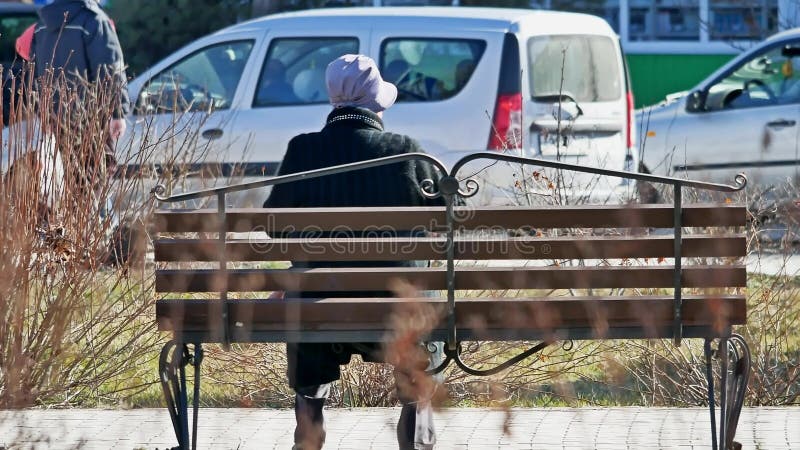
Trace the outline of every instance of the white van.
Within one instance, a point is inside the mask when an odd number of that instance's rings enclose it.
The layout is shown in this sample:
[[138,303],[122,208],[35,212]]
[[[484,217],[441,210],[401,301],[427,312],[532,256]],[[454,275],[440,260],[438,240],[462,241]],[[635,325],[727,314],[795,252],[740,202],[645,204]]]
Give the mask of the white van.
[[[214,174],[273,175],[293,135],[320,130],[330,109],[324,82],[326,64],[344,53],[363,53],[377,60],[385,79],[398,85],[399,99],[383,116],[387,130],[409,135],[419,140],[425,150],[450,164],[468,153],[491,150],[621,170],[636,167],[631,96],[619,40],[606,21],[591,15],[514,9],[443,7],[326,9],[274,15],[239,24],[193,42],[157,64],[130,83],[131,98],[136,99],[134,125],[126,135],[135,142],[146,134],[160,147],[169,143],[181,152],[202,148],[202,161],[195,169],[207,168]],[[521,198],[530,199],[541,173],[504,163],[492,165],[478,161],[459,174],[467,176],[472,168],[497,189],[483,189],[481,202],[518,204]],[[612,194],[625,186],[618,180],[605,180],[588,188]],[[192,112],[213,110],[210,115]],[[121,144],[122,152],[132,147]],[[530,190],[520,195],[524,185]]]

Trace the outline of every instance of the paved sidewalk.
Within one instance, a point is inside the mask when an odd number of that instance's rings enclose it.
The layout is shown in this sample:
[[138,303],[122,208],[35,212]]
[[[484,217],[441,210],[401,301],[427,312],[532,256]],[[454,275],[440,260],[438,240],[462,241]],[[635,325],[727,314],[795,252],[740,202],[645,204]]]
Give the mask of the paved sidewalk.
[[[707,410],[701,408],[681,409],[651,408],[583,408],[513,409],[508,417],[504,412],[486,409],[464,408],[443,410],[435,417],[440,440],[437,449],[596,449],[601,450],[640,449],[710,449],[710,434]],[[9,449],[166,449],[176,444],[166,410],[144,409],[140,410],[29,410],[18,412],[0,411],[0,446]],[[199,447],[205,449],[290,449],[294,414],[287,410],[223,409],[203,409],[200,413]],[[394,425],[399,412],[397,408],[330,409],[327,413],[328,437],[325,449],[395,449]],[[743,410],[737,439],[747,449],[779,450],[800,448],[800,408],[756,408]],[[503,425],[506,418],[510,434],[503,435]]]

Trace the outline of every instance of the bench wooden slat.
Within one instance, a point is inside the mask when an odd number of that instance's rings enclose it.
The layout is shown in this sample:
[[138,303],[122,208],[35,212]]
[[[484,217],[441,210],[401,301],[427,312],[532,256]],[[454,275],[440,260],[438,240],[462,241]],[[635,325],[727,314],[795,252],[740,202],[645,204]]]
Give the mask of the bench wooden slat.
[[[439,207],[421,208],[394,207],[390,208],[317,208],[295,209],[229,209],[226,215],[229,232],[263,231],[268,232],[310,229],[318,230],[345,229],[359,230],[388,227],[397,230],[419,229],[440,230],[446,224],[444,208]],[[456,208],[458,227],[463,229],[492,228],[570,228],[574,227],[595,228],[626,228],[635,227],[668,228],[673,227],[673,210],[671,205],[593,205],[535,208],[506,207]],[[684,206],[683,217],[684,225],[688,227],[708,227],[741,226],[746,224],[747,214],[745,206],[729,204],[698,204]],[[212,209],[199,210],[160,210],[155,213],[154,224],[158,232],[218,232],[217,211]]]
[[[455,286],[456,290],[503,289],[669,288],[673,286],[673,268],[667,265],[661,266],[563,267],[457,267]],[[260,269],[248,269],[230,270],[228,292],[260,292],[280,290],[332,291],[370,291],[391,290],[404,282],[419,290],[446,290],[446,273],[444,267],[430,268],[391,268]],[[156,292],[219,292],[222,280],[218,271],[210,270],[158,270],[156,274]],[[744,265],[727,266],[686,266],[682,272],[682,285],[687,288],[705,287],[709,288],[746,287],[746,270]]]
[[[480,334],[482,330],[502,329],[510,332],[536,330],[557,334],[560,328],[590,327],[597,331],[596,337],[602,338],[608,329],[618,327],[640,327],[644,337],[654,336],[656,330],[672,323],[672,296],[602,297],[588,297],[505,298],[501,299],[458,299],[456,324],[461,329]],[[447,307],[445,299],[349,298],[324,299],[248,300],[227,300],[231,329],[242,338],[251,332],[275,330],[301,331],[340,330],[391,330],[390,321],[394,314],[406,315],[413,311],[443,318]],[[213,334],[219,332],[222,300],[160,300],[155,304],[159,330],[180,332],[203,331]],[[722,333],[729,325],[744,324],[746,319],[746,303],[743,295],[715,295],[701,296],[691,295],[683,298],[682,323],[688,326],[707,326]]]
[[[317,239],[312,241],[297,239],[249,240],[229,240],[226,245],[227,261],[368,261],[399,260],[436,260],[445,258],[445,239],[441,237],[425,238],[347,239]],[[501,259],[579,259],[648,258],[671,257],[675,254],[673,236],[607,236],[579,238],[574,236],[561,238],[526,237],[503,240],[488,238],[460,238],[456,240],[456,258],[466,260]],[[154,244],[156,261],[168,262],[217,261],[219,248],[217,239],[205,239],[201,240],[159,239]],[[746,255],[746,238],[743,234],[731,235],[699,235],[683,237],[683,257],[738,257]]]

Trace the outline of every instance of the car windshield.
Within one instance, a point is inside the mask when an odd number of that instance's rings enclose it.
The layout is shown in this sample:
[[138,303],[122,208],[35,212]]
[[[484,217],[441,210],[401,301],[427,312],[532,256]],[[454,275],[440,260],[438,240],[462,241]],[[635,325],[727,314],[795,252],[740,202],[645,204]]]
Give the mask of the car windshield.
[[705,104],[705,110],[710,111],[723,109],[744,108],[785,104],[792,104],[800,102],[800,48],[796,42],[783,45],[778,45],[749,57],[709,88]]
[[597,102],[618,100],[621,96],[622,89],[619,63],[615,44],[610,38],[602,36],[574,35],[563,35],[559,36],[544,36],[531,38],[528,43],[530,85],[533,100],[557,98],[567,95],[578,102]]
[[25,30],[29,26],[37,21],[38,17],[36,12],[24,13],[8,14],[0,16],[0,63],[6,64],[12,62],[17,58],[15,48],[15,41]]

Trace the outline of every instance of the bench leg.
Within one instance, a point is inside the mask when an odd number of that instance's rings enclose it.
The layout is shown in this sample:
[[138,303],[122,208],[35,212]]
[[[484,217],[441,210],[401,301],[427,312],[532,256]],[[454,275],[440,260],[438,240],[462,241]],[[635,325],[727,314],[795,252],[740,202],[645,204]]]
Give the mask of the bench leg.
[[185,366],[190,365],[194,366],[193,425],[191,444],[192,449],[196,449],[198,414],[200,387],[200,367],[203,357],[202,347],[198,344],[194,344],[194,355],[190,353],[187,344],[169,341],[162,349],[159,361],[159,376],[168,410],[179,445],[171,450],[190,450],[190,437],[188,423],[188,397]]
[[191,362],[194,368],[194,383],[193,406],[193,420],[192,443],[192,449],[195,450],[197,447],[197,436],[198,420],[200,391],[200,368],[204,354],[201,344],[197,343],[194,346],[194,356]]
[[712,450],[741,450],[741,445],[734,441],[740,415],[743,405],[750,373],[751,361],[751,355],[748,345],[740,335],[733,335],[729,338],[720,339],[717,354],[720,358],[721,366],[720,407],[719,440],[720,448],[718,445],[716,431],[716,418],[714,398],[714,384],[711,362],[712,353],[710,340],[706,340],[705,345],[706,365],[712,433]]

